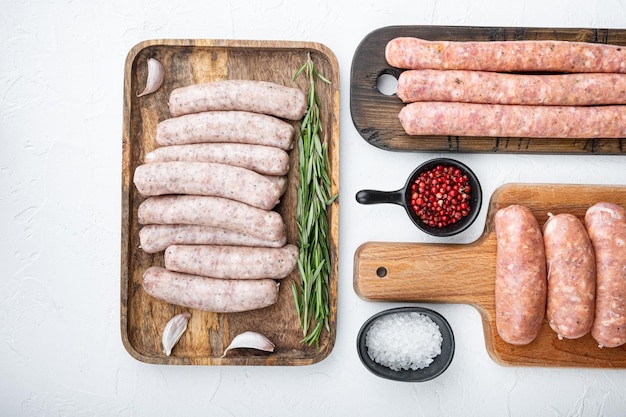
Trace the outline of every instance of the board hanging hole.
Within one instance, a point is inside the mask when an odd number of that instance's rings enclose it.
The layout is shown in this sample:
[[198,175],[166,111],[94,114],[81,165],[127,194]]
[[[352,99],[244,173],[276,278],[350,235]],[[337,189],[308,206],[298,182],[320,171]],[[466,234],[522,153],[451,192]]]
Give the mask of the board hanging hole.
[[382,278],[386,276],[388,271],[387,272],[387,268],[383,267],[378,267],[376,271],[376,275],[380,278]]
[[387,73],[382,73],[377,77],[376,87],[379,92],[385,95],[390,96],[396,94],[398,81],[394,75]]

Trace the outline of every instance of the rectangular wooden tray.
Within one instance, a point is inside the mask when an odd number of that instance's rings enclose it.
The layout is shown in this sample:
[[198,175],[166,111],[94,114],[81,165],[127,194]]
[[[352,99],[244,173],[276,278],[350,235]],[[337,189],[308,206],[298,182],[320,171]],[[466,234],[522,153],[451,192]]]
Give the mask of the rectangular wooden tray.
[[[596,202],[607,201],[626,206],[626,186],[543,184],[506,184],[495,191],[490,200],[484,231],[481,237],[472,244],[401,243],[397,242],[367,242],[360,246],[355,254],[353,283],[355,291],[361,298],[372,301],[397,301],[458,303],[472,305],[481,313],[485,342],[490,357],[501,365],[520,366],[611,368],[626,368],[626,346],[600,349],[590,334],[575,340],[559,340],[545,318],[539,335],[532,343],[522,346],[507,345],[498,335],[495,324],[495,277],[496,245],[494,215],[498,209],[514,204],[527,205],[532,211],[542,227],[550,214],[571,213],[583,221],[586,210]],[[384,277],[379,276],[381,267],[387,272]]]
[[[316,85],[321,102],[322,120],[329,153],[333,194],[339,191],[339,71],[336,58],[330,49],[318,43],[306,42],[224,40],[149,40],[134,46],[127,55],[124,77],[121,252],[121,332],[124,347],[136,359],[147,363],[189,365],[308,365],[318,362],[328,356],[334,345],[336,330],[338,237],[338,199],[329,207],[331,272],[329,284],[330,312],[330,332],[324,332],[318,347],[300,343],[302,336],[291,290],[292,283],[299,278],[297,271],[281,281],[279,301],[274,305],[261,310],[232,314],[220,314],[182,308],[159,301],[147,295],[141,287],[143,270],[152,265],[163,265],[163,253],[151,255],[143,252],[139,247],[137,208],[143,200],[132,183],[135,168],[143,162],[144,155],[156,147],[155,136],[157,122],[170,117],[167,102],[172,88],[223,79],[250,79],[271,81],[292,86],[292,78],[310,54],[318,69],[332,84]],[[286,224],[288,242],[297,244],[297,229],[295,217],[298,152],[296,146],[290,153],[289,187],[276,210],[282,214]],[[235,335],[247,330],[261,332],[276,344],[275,352],[269,353],[248,349],[234,350],[222,359],[222,353]],[[187,330],[169,357],[162,352],[161,337],[164,326],[174,315],[188,310],[192,314]],[[156,93],[137,98],[137,92],[142,91],[146,83],[148,58],[157,58],[166,69],[165,82]],[[294,84],[308,94],[308,81],[301,75]]]
[[498,27],[436,26],[390,26],[378,29],[367,35],[358,46],[353,57],[350,84],[350,107],[353,123],[360,135],[370,144],[385,150],[398,151],[499,153],[585,154],[623,154],[626,150],[626,139],[579,139],[503,137],[410,136],[405,133],[397,117],[404,103],[395,95],[385,95],[378,90],[377,81],[381,75],[388,74],[397,78],[402,70],[387,65],[384,53],[387,42],[396,37],[408,36],[432,40],[478,41],[547,40],[577,41],[626,45],[626,30],[613,29],[553,28]]

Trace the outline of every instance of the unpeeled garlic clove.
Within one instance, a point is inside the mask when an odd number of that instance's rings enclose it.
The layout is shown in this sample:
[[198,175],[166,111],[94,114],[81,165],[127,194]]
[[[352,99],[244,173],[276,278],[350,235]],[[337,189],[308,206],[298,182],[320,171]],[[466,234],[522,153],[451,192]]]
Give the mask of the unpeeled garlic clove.
[[163,65],[157,60],[153,58],[149,58],[147,61],[148,67],[148,73],[145,90],[136,96],[139,97],[150,94],[156,91],[162,84],[164,80],[165,71]]
[[261,334],[256,332],[250,331],[246,331],[234,337],[230,344],[223,353],[222,358],[224,357],[229,350],[239,348],[250,348],[269,352],[273,352],[275,346],[268,338]]
[[162,337],[162,343],[165,355],[170,356],[173,348],[177,343],[180,339],[182,335],[186,330],[188,321],[191,315],[187,312],[176,315],[172,318],[167,324],[164,329]]

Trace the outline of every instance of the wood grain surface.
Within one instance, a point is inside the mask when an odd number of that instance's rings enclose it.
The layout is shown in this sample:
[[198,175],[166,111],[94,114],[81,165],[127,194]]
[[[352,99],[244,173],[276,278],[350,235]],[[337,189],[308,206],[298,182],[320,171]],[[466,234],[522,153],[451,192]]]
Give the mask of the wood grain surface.
[[521,366],[615,368],[626,368],[626,346],[600,349],[589,334],[580,339],[572,340],[559,340],[545,319],[539,335],[531,344],[524,346],[514,346],[506,343],[498,336],[495,326],[495,273],[496,243],[494,223],[494,215],[497,210],[512,204],[521,204],[530,207],[542,226],[547,219],[549,214],[570,213],[584,221],[584,214],[589,207],[599,201],[609,201],[626,206],[626,186],[614,186],[540,184],[508,184],[497,189],[490,199],[484,232],[478,240],[469,244],[448,244],[381,242],[368,242],[361,245],[355,253],[353,283],[355,292],[363,299],[372,301],[459,303],[472,305],[479,311],[482,318],[486,347],[491,358],[502,365]]
[[404,104],[396,95],[384,95],[377,87],[379,76],[386,74],[397,78],[402,71],[387,64],[384,54],[386,43],[395,37],[406,36],[422,38],[428,40],[481,41],[552,40],[577,41],[626,45],[626,31],[614,29],[494,27],[436,26],[390,26],[375,30],[365,37],[358,46],[353,57],[350,84],[350,107],[353,123],[360,135],[371,145],[387,150],[398,151],[492,153],[588,154],[622,154],[626,151],[624,139],[575,139],[506,137],[409,136],[404,131],[397,116]]
[[[143,252],[139,247],[137,208],[143,200],[132,183],[134,169],[143,162],[144,155],[156,147],[155,136],[157,123],[170,117],[167,102],[171,91],[176,87],[224,79],[249,79],[270,81],[293,86],[292,78],[310,54],[319,71],[333,83],[316,85],[321,102],[321,117],[329,149],[330,171],[333,194],[339,191],[339,68],[334,54],[324,45],[306,42],[217,40],[148,40],[137,45],[128,52],[125,66],[123,124],[121,282],[121,332],[124,346],[134,358],[147,363],[189,365],[306,365],[316,363],[328,356],[333,347],[336,333],[338,234],[338,200],[329,208],[330,244],[332,275],[329,282],[330,314],[330,331],[322,334],[319,346],[309,346],[300,342],[302,336],[291,290],[292,283],[299,278],[296,271],[282,281],[278,303],[270,307],[245,313],[221,314],[183,308],[154,299],[144,292],[141,285],[143,271],[152,265],[163,265],[163,252],[152,255]],[[290,153],[289,187],[275,210],[281,213],[286,223],[288,243],[297,243],[297,229],[295,217],[298,152],[296,147]],[[235,335],[247,330],[261,332],[276,344],[273,354],[249,349],[238,349],[221,358],[222,353]],[[169,357],[162,353],[161,336],[164,326],[174,315],[187,310],[192,314],[187,330]],[[148,58],[156,58],[163,64],[166,71],[164,84],[155,94],[137,98],[136,93],[143,90],[146,82]],[[308,81],[300,76],[294,84],[308,94]]]

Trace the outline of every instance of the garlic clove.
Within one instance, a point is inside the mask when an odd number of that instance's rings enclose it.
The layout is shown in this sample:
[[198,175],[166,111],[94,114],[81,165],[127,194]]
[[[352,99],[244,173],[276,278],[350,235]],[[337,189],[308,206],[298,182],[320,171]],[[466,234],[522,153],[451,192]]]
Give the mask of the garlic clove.
[[222,358],[226,355],[229,350],[239,348],[250,348],[269,352],[273,352],[275,345],[268,338],[261,334],[256,332],[250,331],[246,331],[234,337],[230,344],[223,353]]
[[187,312],[176,315],[172,318],[167,324],[164,329],[162,337],[162,343],[165,355],[170,356],[173,348],[177,343],[180,339],[182,335],[186,330],[188,321],[191,315]]
[[148,65],[148,74],[145,88],[143,92],[136,95],[139,97],[150,94],[156,91],[162,84],[164,80],[165,72],[163,65],[157,60],[153,58],[149,58],[147,61]]

